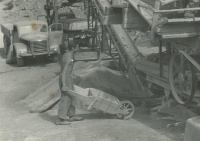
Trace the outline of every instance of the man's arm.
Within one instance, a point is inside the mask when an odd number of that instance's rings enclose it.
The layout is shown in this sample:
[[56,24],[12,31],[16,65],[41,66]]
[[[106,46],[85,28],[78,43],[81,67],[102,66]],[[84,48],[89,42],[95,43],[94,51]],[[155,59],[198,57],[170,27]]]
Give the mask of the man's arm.
[[67,60],[64,66],[64,68],[61,75],[62,77],[61,78],[63,86],[62,90],[65,91],[66,91],[67,88],[66,83],[66,78],[67,68],[68,70],[71,64],[72,66],[71,62],[72,63],[71,59],[70,61]]

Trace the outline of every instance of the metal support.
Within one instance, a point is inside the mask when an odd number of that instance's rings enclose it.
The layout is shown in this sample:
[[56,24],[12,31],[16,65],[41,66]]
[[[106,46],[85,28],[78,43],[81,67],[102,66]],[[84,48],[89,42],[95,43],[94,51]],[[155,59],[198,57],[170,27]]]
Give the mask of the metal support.
[[[54,23],[58,23],[58,10],[59,8],[57,0],[54,0],[52,3],[52,0],[46,0],[46,6],[45,4],[44,8],[46,12],[47,17],[47,21],[48,25],[51,25],[54,21]],[[53,10],[53,14],[52,15],[50,14],[51,10]]]
[[109,54],[112,55],[111,52],[112,46],[111,35],[109,34],[110,35],[109,38],[110,36],[109,42],[110,40],[109,47]]
[[166,52],[171,52],[171,46],[170,42],[167,42],[166,45]]
[[102,30],[101,35],[102,33],[101,42],[101,46],[100,46],[102,53],[104,50],[103,51],[104,46],[104,42],[105,36],[104,38],[105,35],[104,34],[105,26],[103,25],[101,25]]
[[163,70],[162,66],[163,68],[162,63],[162,40],[159,40],[159,56],[160,60],[159,58],[160,71],[160,77],[162,77],[162,70]]
[[91,31],[94,29],[94,24],[93,26],[94,22],[94,6],[92,2],[92,0],[87,0],[88,5],[87,9],[88,7],[87,11],[88,10],[87,16],[88,24],[88,30]]
[[84,9],[85,11],[88,7],[88,0],[84,0]]

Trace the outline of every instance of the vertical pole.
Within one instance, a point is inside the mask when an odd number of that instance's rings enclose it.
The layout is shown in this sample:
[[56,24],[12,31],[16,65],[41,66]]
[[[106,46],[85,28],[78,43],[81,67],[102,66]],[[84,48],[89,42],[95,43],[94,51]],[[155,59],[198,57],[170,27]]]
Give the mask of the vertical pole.
[[105,39],[104,30],[105,26],[103,25],[101,25],[102,31],[101,46],[101,51],[103,51],[104,45],[104,37]]
[[[57,0],[54,0],[54,10],[55,12],[54,23],[58,23],[58,5]],[[57,27],[56,25],[56,29],[57,31]]]
[[92,21],[91,19],[92,25],[92,31],[94,27],[93,21],[94,22],[93,18],[94,20],[94,9],[92,1],[90,0],[90,3],[92,8],[90,9],[92,9],[91,13]]
[[168,41],[166,44],[166,50],[167,52],[171,52],[171,45]]
[[112,55],[111,52],[111,48],[112,44],[111,39],[111,35],[108,37],[110,37],[109,40],[110,41],[109,46],[110,46],[109,50],[109,54]]
[[50,24],[50,13],[48,7],[49,9],[49,0],[46,0],[46,7],[45,12],[46,10],[47,19],[48,27]]
[[90,27],[90,11],[91,13],[90,9],[91,5],[90,7],[90,2],[88,2],[87,17],[88,29],[89,31]]
[[[92,42],[92,49],[94,50],[95,45],[97,48],[97,41],[98,43],[97,34],[98,26],[97,28],[98,24],[98,22],[97,24],[98,20],[96,16],[95,18],[95,23],[94,32],[92,29],[92,37],[93,35],[92,39],[93,37]],[[96,41],[96,42],[95,43],[95,41]]]
[[160,77],[162,77],[162,42],[163,41],[159,40],[159,56],[160,60],[159,58],[160,70]]

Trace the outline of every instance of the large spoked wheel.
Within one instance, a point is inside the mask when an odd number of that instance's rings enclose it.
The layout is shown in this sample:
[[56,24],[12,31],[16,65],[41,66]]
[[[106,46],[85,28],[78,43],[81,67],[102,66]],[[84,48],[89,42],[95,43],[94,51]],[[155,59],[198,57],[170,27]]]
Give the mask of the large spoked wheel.
[[121,101],[121,105],[120,109],[126,111],[126,115],[119,113],[115,115],[120,119],[124,119],[125,120],[130,119],[133,115],[135,111],[134,105],[132,104],[133,103],[127,100],[123,100],[125,101]]
[[169,68],[169,81],[172,94],[178,103],[182,104],[186,104],[192,100],[194,96],[196,88],[196,84],[197,82],[195,70],[194,66],[186,58],[180,53],[175,53],[172,57],[170,61]]

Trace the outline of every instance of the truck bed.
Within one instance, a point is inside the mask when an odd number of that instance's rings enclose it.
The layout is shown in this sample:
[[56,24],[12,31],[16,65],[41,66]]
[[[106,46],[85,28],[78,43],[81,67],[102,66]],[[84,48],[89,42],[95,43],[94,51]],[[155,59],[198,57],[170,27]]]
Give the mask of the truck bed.
[[10,37],[12,35],[13,25],[12,23],[3,23],[5,24],[1,24],[1,31],[5,36]]

